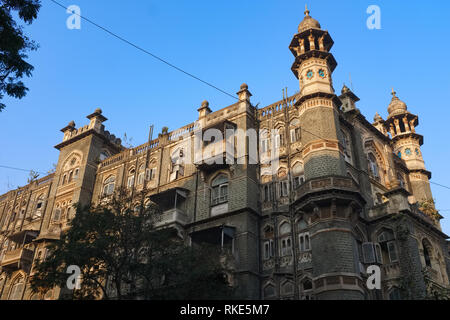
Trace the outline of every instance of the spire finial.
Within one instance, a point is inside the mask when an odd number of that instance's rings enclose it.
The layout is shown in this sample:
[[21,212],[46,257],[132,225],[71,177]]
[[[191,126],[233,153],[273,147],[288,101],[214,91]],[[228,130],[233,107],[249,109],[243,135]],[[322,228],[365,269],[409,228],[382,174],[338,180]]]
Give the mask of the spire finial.
[[309,16],[310,11],[308,9],[307,4],[305,4],[305,13],[304,11],[305,16]]
[[392,89],[392,93],[391,93],[393,97],[396,97],[396,93],[393,87]]

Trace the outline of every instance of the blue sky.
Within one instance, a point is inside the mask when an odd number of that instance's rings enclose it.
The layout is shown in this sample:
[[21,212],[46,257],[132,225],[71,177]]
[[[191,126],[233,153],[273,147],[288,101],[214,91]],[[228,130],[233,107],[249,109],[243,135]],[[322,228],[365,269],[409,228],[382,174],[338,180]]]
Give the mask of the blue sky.
[[[66,29],[67,13],[49,0],[42,0],[43,6],[36,21],[24,30],[40,44],[40,49],[30,54],[30,61],[35,67],[33,77],[25,80],[30,90],[26,98],[19,100],[4,99],[8,108],[0,114],[0,165],[10,166],[47,172],[57,162],[58,152],[52,147],[62,140],[60,129],[73,119],[77,126],[87,124],[86,116],[99,106],[110,120],[105,124],[108,130],[120,137],[126,132],[135,145],[146,142],[149,125],[154,124],[156,134],[164,125],[172,130],[194,121],[201,102],[207,98],[212,109],[217,110],[233,103],[233,99],[172,69],[82,20],[81,30]],[[311,13],[332,36],[335,44],[332,51],[339,65],[333,75],[335,89],[340,91],[344,82],[350,87],[350,73],[354,92],[362,99],[357,105],[370,122],[377,111],[385,118],[393,86],[410,111],[419,115],[421,124],[416,130],[426,137],[422,148],[427,168],[434,173],[432,181],[450,186],[448,163],[450,158],[448,122],[449,117],[448,94],[450,89],[448,52],[450,48],[447,13],[450,9],[450,1],[333,1],[307,1]],[[293,59],[288,46],[303,16],[305,1],[204,1],[157,1],[57,0],[66,6],[77,4],[83,15],[159,56],[232,94],[238,91],[241,83],[246,82],[253,95],[253,102],[264,106],[281,99],[283,87],[292,95],[300,86],[290,69]],[[450,190],[432,185],[433,194],[444,217],[443,230],[450,235]],[[27,173],[0,168],[0,194],[9,188],[26,184]],[[381,8],[382,30],[368,30],[366,8],[373,3]]]

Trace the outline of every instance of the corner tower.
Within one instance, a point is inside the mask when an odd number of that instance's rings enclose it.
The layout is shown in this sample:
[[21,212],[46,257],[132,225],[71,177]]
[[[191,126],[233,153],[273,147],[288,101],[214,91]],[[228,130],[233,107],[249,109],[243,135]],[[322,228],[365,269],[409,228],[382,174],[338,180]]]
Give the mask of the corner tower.
[[340,146],[339,109],[342,103],[335,94],[332,79],[332,72],[336,69],[337,63],[330,51],[334,43],[328,32],[321,29],[319,22],[311,17],[308,9],[306,7],[305,16],[298,28],[298,32],[294,37],[289,47],[295,58],[293,65],[291,69],[299,81],[301,97],[296,103],[299,113],[301,125],[301,140],[303,147],[303,157],[305,161],[305,179],[328,175],[345,175],[345,165],[342,146]]
[[392,88],[392,99],[388,107],[389,115],[384,125],[391,135],[394,153],[403,159],[407,167],[410,171],[410,179],[413,195],[417,201],[433,200],[429,181],[432,173],[426,170],[420,147],[423,145],[423,136],[417,133],[415,129],[419,123],[418,116],[411,113],[407,110],[407,105],[397,97],[396,92]]
[[[301,151],[304,163],[305,181],[296,191],[292,209],[299,218],[308,221],[311,244],[314,293],[318,300],[337,299],[363,299],[365,292],[360,274],[357,243],[354,236],[355,225],[365,204],[357,186],[347,174],[342,134],[339,117],[342,103],[335,93],[333,86],[332,73],[338,65],[330,51],[334,43],[328,32],[321,29],[319,22],[311,17],[308,8],[289,47],[295,58],[292,69],[300,84],[300,96],[295,104],[300,122],[301,132]],[[359,99],[355,97],[348,97],[353,102]]]

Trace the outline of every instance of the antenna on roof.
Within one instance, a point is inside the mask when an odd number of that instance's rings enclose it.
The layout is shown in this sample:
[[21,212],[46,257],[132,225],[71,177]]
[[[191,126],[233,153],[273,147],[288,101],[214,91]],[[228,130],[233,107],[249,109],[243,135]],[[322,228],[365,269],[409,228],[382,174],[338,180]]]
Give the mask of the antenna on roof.
[[148,142],[150,142],[154,139],[152,139],[153,135],[154,125],[152,125],[154,124],[150,125],[149,131]]
[[354,90],[352,82],[351,73],[349,73],[350,87],[353,92]]

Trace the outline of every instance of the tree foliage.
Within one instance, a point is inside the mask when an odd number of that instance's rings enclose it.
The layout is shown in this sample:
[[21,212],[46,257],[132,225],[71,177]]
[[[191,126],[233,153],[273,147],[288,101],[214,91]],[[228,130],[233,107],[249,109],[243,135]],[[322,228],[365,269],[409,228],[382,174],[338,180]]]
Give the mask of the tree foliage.
[[223,263],[224,254],[213,247],[188,247],[173,228],[156,229],[155,224],[162,214],[154,203],[148,203],[143,195],[138,196],[141,200],[137,203],[126,195],[126,191],[122,191],[110,198],[107,205],[102,205],[95,208],[78,207],[76,215],[70,223],[70,229],[49,247],[49,254],[46,259],[37,263],[31,285],[33,291],[43,294],[55,287],[66,288],[66,282],[69,276],[66,272],[68,266],[75,265],[80,267],[82,279],[81,289],[68,292],[67,298],[82,299],[144,299],[148,300],[163,299],[220,299],[233,297],[233,290],[229,285],[226,276],[227,271]]
[[[36,43],[28,38],[23,32],[23,27],[18,25],[14,19],[12,14],[17,14],[18,18],[27,24],[31,24],[36,18],[41,5],[39,0],[0,0],[0,101],[2,100],[5,94],[15,98],[22,99],[26,94],[28,89],[21,80],[24,76],[31,77],[34,67],[26,61],[28,57],[26,53],[31,50],[36,50],[38,47]],[[5,104],[0,102],[0,112],[5,108]]]

